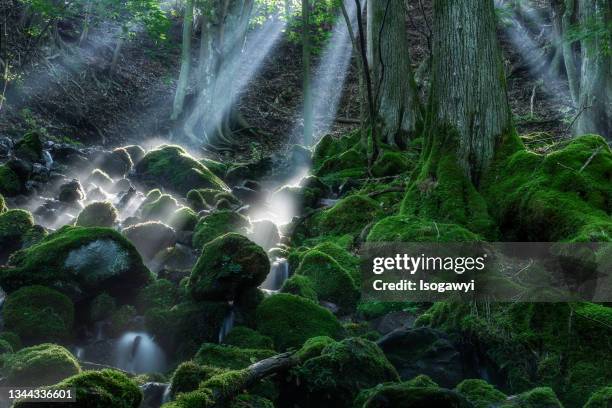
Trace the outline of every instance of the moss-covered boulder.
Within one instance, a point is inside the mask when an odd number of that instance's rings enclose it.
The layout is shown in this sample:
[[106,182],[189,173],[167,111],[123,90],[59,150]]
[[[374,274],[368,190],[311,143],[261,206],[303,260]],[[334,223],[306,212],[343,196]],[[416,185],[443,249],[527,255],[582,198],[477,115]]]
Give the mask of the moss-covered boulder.
[[224,178],[229,166],[224,163],[208,158],[203,158],[198,161],[207,168],[214,174],[218,177],[222,179]]
[[318,299],[330,302],[339,306],[342,312],[349,312],[355,308],[359,295],[359,293],[353,280],[348,271],[343,268],[330,256],[322,252],[315,250],[311,250],[306,253],[301,262],[295,274],[308,277],[313,283]]
[[0,340],[6,341],[11,347],[13,352],[16,351],[20,350],[22,347],[22,343],[20,337],[16,333],[9,331],[3,331],[0,335]]
[[136,172],[141,179],[145,182],[157,186],[161,186],[168,190],[177,192],[184,195],[192,189],[205,188],[211,188],[219,190],[227,190],[225,183],[205,166],[196,160],[180,147],[171,145],[163,145],[156,149],[148,152],[136,166]]
[[145,156],[146,152],[141,146],[137,145],[127,145],[129,146],[124,146],[123,149],[128,153],[133,164],[136,165],[141,161],[144,156]]
[[176,302],[179,296],[177,287],[171,281],[164,279],[157,279],[141,289],[137,294],[135,303],[139,311],[143,312],[149,309],[156,308],[170,309]]
[[111,227],[117,219],[118,213],[114,206],[109,201],[105,201],[101,202],[94,202],[87,205],[79,214],[76,220],[75,225],[85,227]]
[[79,373],[81,369],[76,359],[68,350],[63,347],[58,345],[45,343],[22,349],[13,354],[5,356],[3,372],[8,383],[15,386],[26,387],[33,387],[44,386],[54,384],[72,375]]
[[350,338],[342,341],[329,344],[324,348],[319,356],[311,358],[294,370],[295,375],[299,378],[299,388],[304,396],[308,406],[327,406],[350,407],[360,390],[369,388],[382,383],[396,381],[400,378],[396,371],[375,343],[359,338]]
[[376,201],[366,196],[360,195],[351,195],[336,203],[333,207],[329,208],[314,216],[313,225],[313,235],[319,234],[330,235],[337,235],[352,234],[357,235],[371,222],[380,216],[380,206]]
[[304,362],[312,358],[320,356],[324,349],[329,345],[336,342],[335,340],[330,337],[326,336],[315,336],[317,337],[312,337],[305,342],[301,348],[297,351],[295,355],[300,362]]
[[78,179],[73,179],[67,181],[59,187],[59,192],[58,197],[59,201],[71,204],[73,204],[84,199],[85,199],[86,195],[82,186]]
[[130,154],[123,148],[117,148],[110,152],[104,152],[100,154],[96,161],[97,167],[112,177],[123,177],[130,171],[133,165]]
[[250,225],[248,218],[236,212],[229,210],[221,210],[208,215],[200,219],[196,225],[192,241],[194,248],[200,249],[207,243],[224,234],[230,232],[240,233],[246,236],[247,230]]
[[68,297],[57,291],[43,286],[25,286],[8,295],[3,308],[4,323],[6,328],[16,333],[29,344],[45,341],[58,341],[65,340],[71,337],[74,320],[74,304]]
[[473,404],[474,408],[487,408],[493,406],[499,405],[506,401],[507,396],[490,384],[483,380],[479,379],[467,379],[458,384],[455,389],[456,391],[466,397],[469,402]]
[[232,329],[223,340],[223,343],[232,346],[250,349],[274,349],[272,340],[269,336],[265,336],[250,328],[243,326],[237,326]]
[[404,383],[402,384],[386,384],[367,391],[368,395],[363,404],[358,405],[361,408],[415,408],[419,407],[456,408],[472,408],[473,406],[467,399],[457,392],[442,388],[428,387],[414,387]]
[[[120,371],[105,369],[100,371],[87,371],[73,376],[50,387],[50,389],[56,390],[74,389],[75,401],[63,402],[53,404],[54,407],[63,408],[139,408],[143,397],[141,391],[134,381]],[[37,408],[41,403],[32,402],[16,404],[15,408]]]
[[215,367],[202,365],[190,360],[182,363],[177,367],[172,376],[170,384],[170,391],[171,395],[175,396],[179,394],[196,390],[200,383],[215,375],[222,373],[224,369]]
[[181,207],[172,214],[168,220],[168,224],[177,231],[193,231],[198,221],[198,218],[196,214],[191,208],[187,207]]
[[123,229],[122,233],[135,247],[142,256],[146,259],[151,259],[159,252],[176,244],[176,236],[175,232],[172,228],[161,222],[157,221],[150,221],[148,222],[136,224]]
[[561,403],[552,389],[548,387],[536,387],[536,388],[520,394],[513,399],[513,403],[517,406],[523,408],[563,408],[563,404]]
[[75,300],[92,297],[104,291],[112,295],[128,295],[148,282],[152,277],[134,246],[118,232],[107,228],[65,227],[49,235],[41,242],[28,248],[14,253],[9,260],[9,267],[0,271],[0,284],[6,291],[10,292],[27,285],[45,285],[59,290]]
[[277,353],[272,350],[249,348],[243,348],[227,345],[221,345],[209,343],[204,343],[200,348],[193,360],[199,364],[221,368],[234,369],[240,369],[245,368],[258,361],[272,356]]
[[38,161],[42,159],[43,149],[43,144],[38,133],[32,132],[24,135],[20,140],[15,143],[14,150],[14,154],[18,157],[25,160],[32,162]]
[[[151,220],[164,221],[170,218],[172,215],[179,207],[178,203],[175,198],[168,194],[162,194],[155,198],[150,192],[140,209],[142,218],[146,220]],[[160,190],[152,190],[156,192]]]
[[99,187],[106,189],[111,188],[114,182],[112,178],[107,174],[103,171],[99,169],[94,169],[90,174],[87,179],[87,183],[92,183]]
[[609,408],[612,404],[612,386],[608,386],[610,387],[605,387],[600,389],[591,395],[591,396],[583,408]]
[[24,183],[19,176],[10,166],[6,164],[2,164],[0,167],[0,193],[6,196],[11,197],[15,196],[23,192],[24,188]]
[[314,302],[318,302],[318,296],[313,281],[309,277],[302,275],[293,275],[283,283],[283,285],[280,290],[281,293],[287,293],[303,297]]
[[27,211],[19,209],[13,209],[0,214],[0,261],[4,261],[9,254],[23,245],[26,234],[33,228],[34,224],[32,215]]
[[372,242],[468,242],[482,240],[478,235],[459,225],[439,223],[431,220],[425,220],[410,216],[403,216],[392,216],[384,218],[375,224],[368,234],[367,241]]
[[241,293],[250,288],[255,287],[263,282],[270,270],[270,263],[267,255],[262,248],[245,237],[235,233],[227,233],[204,245],[201,255],[192,271],[188,286],[191,294],[195,299],[208,300],[234,300]]
[[109,317],[113,314],[116,309],[117,304],[115,299],[106,293],[101,293],[92,300],[89,306],[89,318],[91,322],[97,322],[105,319]]
[[342,327],[332,313],[309,300],[290,294],[276,294],[265,299],[258,307],[256,312],[257,328],[259,332],[272,338],[277,349],[282,350],[292,347],[300,347],[307,339],[317,336],[325,336],[336,338],[341,335]]

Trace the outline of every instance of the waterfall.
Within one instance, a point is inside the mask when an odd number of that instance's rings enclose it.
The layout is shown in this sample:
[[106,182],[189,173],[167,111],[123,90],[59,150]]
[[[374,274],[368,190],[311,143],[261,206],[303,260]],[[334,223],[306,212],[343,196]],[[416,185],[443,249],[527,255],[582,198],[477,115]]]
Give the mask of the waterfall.
[[79,360],[83,360],[84,354],[84,348],[82,347],[78,347],[78,346],[74,348],[74,356]]
[[281,288],[284,283],[288,278],[289,272],[289,268],[287,260],[285,258],[281,258],[273,262],[271,266],[270,271],[263,283],[260,286],[260,288],[265,290],[272,291],[277,291]]
[[114,354],[116,367],[135,374],[155,372],[163,372],[166,368],[166,356],[162,349],[155,343],[150,335],[144,332],[127,332],[120,337],[115,346]]
[[219,343],[222,343],[225,338],[229,332],[233,329],[235,320],[235,313],[232,307],[225,317],[219,332],[218,339]]

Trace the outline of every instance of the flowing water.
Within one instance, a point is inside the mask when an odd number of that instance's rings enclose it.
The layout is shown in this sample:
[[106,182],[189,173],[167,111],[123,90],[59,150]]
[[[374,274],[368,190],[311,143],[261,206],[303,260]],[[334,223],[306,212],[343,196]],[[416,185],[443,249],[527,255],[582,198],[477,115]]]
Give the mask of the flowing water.
[[234,308],[232,308],[225,317],[222,323],[219,333],[218,338],[218,342],[221,344],[229,332],[233,329],[235,321],[235,313],[233,309]]
[[151,336],[145,332],[127,332],[119,338],[114,347],[114,366],[121,369],[135,374],[155,372],[164,372],[167,367],[166,356],[163,350],[156,344]]
[[260,286],[260,288],[269,291],[277,291],[281,288],[284,283],[288,278],[289,274],[289,268],[288,263],[286,258],[280,258],[272,263],[271,267],[270,272],[264,281]]

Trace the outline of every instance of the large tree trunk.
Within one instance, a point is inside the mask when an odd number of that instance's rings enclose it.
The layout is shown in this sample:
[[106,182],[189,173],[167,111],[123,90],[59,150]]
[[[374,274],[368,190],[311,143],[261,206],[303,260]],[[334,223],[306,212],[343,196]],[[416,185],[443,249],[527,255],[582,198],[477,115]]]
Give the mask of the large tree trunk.
[[488,167],[503,136],[512,129],[511,114],[507,99],[505,76],[501,54],[496,35],[496,22],[492,0],[434,0],[434,32],[432,76],[432,85],[428,118],[428,137],[426,149],[431,149],[442,135],[454,134],[457,150],[458,161],[466,176],[476,185]]
[[579,116],[576,123],[576,134],[594,133],[599,134],[609,139],[612,137],[612,67],[610,63],[609,50],[605,50],[612,42],[612,36],[609,25],[611,14],[609,3],[605,0],[580,0],[580,22],[583,27],[591,26],[602,27],[604,30],[597,30],[597,34],[585,37],[581,42],[582,65],[581,70],[581,81],[578,102]]
[[[579,103],[579,93],[580,81],[576,67],[576,62],[572,43],[565,37],[562,43],[564,60],[570,93],[572,100],[576,107]],[[573,23],[573,17],[575,13],[575,0],[565,0],[565,8],[562,20],[562,29],[565,35],[570,32],[570,29]]]
[[422,121],[421,108],[411,66],[406,26],[407,10],[403,0],[381,0],[368,2],[368,55],[374,86],[375,102],[378,120],[381,130],[381,139],[391,146],[402,145],[413,135],[420,130]]
[[171,120],[175,120],[182,114],[189,79],[191,62],[191,48],[193,21],[193,0],[188,0],[185,4],[182,38],[182,44],[181,65],[179,77],[173,105],[173,112],[171,116]]

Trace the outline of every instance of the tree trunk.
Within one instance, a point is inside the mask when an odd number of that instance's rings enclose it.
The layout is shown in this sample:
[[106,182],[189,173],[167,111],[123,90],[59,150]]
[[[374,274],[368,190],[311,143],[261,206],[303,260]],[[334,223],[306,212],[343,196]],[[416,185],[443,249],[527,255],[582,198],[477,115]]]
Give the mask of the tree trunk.
[[303,120],[304,124],[303,135],[303,140],[304,146],[309,146],[312,144],[313,132],[313,103],[312,98],[311,75],[310,63],[311,57],[310,32],[310,0],[302,0],[302,41],[303,53],[302,58],[303,74]]
[[612,36],[609,26],[605,29],[611,18],[611,12],[606,0],[580,0],[580,22],[583,28],[589,26],[604,27],[604,30],[597,30],[597,34],[584,37],[581,42],[582,63],[581,74],[581,82],[578,107],[579,111],[579,116],[576,123],[576,134],[594,133],[599,134],[609,139],[612,137],[612,66],[610,62],[609,52],[606,48],[612,43]]
[[382,0],[369,2],[369,10],[372,14],[368,16],[368,41],[370,60],[374,89],[377,118],[381,128],[381,139],[391,146],[404,145],[407,140],[421,129],[422,120],[421,109],[411,65],[406,27],[407,11],[403,0]]
[[183,111],[184,103],[189,80],[191,61],[191,47],[193,23],[193,11],[194,9],[193,0],[187,0],[185,4],[184,17],[182,35],[182,42],[181,65],[180,72],[175,95],[171,119],[175,120],[180,116]]
[[452,134],[457,145],[457,159],[466,176],[476,185],[488,167],[501,140],[512,129],[511,114],[507,99],[505,76],[500,49],[497,40],[493,0],[474,1],[470,0],[434,0],[434,34],[432,72],[432,83],[427,128],[426,152],[445,135]]
[[[579,102],[579,89],[580,85],[572,43],[566,38],[564,38],[562,43],[564,60],[570,93],[574,106],[578,106]],[[575,10],[575,0],[565,0],[565,10],[562,19],[562,28],[565,35],[570,31]]]

